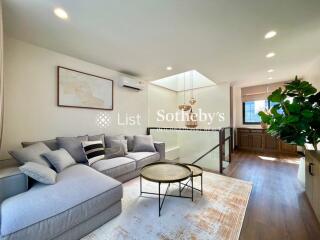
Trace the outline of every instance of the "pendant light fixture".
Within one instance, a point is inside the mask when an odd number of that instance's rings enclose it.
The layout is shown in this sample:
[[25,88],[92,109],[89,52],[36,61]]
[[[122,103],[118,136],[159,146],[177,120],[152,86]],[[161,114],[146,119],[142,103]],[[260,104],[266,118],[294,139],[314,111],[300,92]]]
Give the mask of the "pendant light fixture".
[[192,105],[196,104],[197,101],[196,100],[194,96],[193,85],[194,77],[194,73],[193,75],[194,71],[192,69],[191,74],[192,74],[191,83],[191,97],[189,101],[190,104]]
[[197,117],[195,113],[194,114],[191,107],[189,114],[188,113],[188,118],[186,122],[185,121],[185,126],[188,128],[196,128],[198,125],[197,121]]
[[184,72],[184,103],[178,106],[179,110],[185,111],[189,111],[191,109],[191,105],[186,104],[186,95],[185,97],[186,93],[185,85],[186,81],[185,74]]

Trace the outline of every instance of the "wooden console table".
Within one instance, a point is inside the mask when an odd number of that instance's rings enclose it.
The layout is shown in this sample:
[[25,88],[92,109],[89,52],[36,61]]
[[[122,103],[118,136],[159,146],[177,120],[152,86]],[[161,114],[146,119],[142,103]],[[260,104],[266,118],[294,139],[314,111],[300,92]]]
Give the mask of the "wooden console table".
[[267,152],[282,153],[288,153],[293,154],[297,152],[297,146],[295,145],[288,144],[268,134],[265,129],[240,128],[238,128],[237,131],[237,145],[238,149],[257,151]]

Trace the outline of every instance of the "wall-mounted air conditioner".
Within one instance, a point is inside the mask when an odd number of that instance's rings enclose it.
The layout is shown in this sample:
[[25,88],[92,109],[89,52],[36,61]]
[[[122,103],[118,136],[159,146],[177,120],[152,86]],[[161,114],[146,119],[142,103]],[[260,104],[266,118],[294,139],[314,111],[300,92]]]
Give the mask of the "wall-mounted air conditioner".
[[120,87],[124,87],[132,89],[137,90],[139,91],[144,89],[144,83],[141,81],[132,77],[130,77],[126,75],[121,75],[120,78],[119,85]]

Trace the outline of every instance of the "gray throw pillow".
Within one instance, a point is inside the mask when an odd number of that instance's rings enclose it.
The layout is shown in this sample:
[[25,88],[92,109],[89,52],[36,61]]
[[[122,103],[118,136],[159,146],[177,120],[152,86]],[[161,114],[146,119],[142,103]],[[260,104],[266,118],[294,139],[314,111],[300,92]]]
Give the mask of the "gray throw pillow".
[[57,173],[53,170],[48,167],[45,166],[34,162],[28,162],[22,166],[19,167],[20,171],[24,173],[24,174],[37,181],[44,184],[52,184],[56,183],[56,179]]
[[114,136],[105,136],[105,144],[106,148],[110,148],[111,146],[111,141],[114,140],[125,140],[125,137],[122,135],[116,135]]
[[118,157],[125,157],[125,153],[123,149],[123,147],[114,147],[112,148],[106,148],[105,151],[105,157],[106,159],[110,159]]
[[81,143],[84,141],[88,141],[88,136],[81,136],[77,137],[57,137],[57,141],[59,146],[59,148],[63,148],[67,151],[68,151],[71,156],[73,157],[76,162],[81,163],[87,163],[87,160],[83,150],[82,145]]
[[23,148],[27,147],[36,143],[42,142],[43,143],[52,150],[58,150],[59,148],[57,142],[57,140],[55,139],[52,139],[48,140],[41,141],[27,142],[22,142],[21,144]]
[[50,167],[49,163],[46,159],[41,156],[43,154],[51,151],[44,143],[40,142],[21,149],[10,151],[9,150],[9,154],[19,162],[22,164],[24,163],[31,162],[35,162],[44,166]]
[[152,136],[150,135],[137,135],[139,136],[134,136],[134,144],[133,151],[136,152],[156,152],[156,150],[154,146],[154,142]]
[[129,152],[133,151],[134,143],[134,137],[132,136],[125,136],[125,138],[127,141],[128,150]]
[[72,157],[65,149],[61,148],[61,149],[49,152],[42,155],[44,157],[51,163],[58,173],[62,171],[66,168],[72,165],[76,164],[76,162]]
[[102,141],[103,146],[105,147],[105,134],[101,134],[97,135],[89,136],[88,139],[90,141]]
[[117,147],[121,147],[125,154],[127,154],[128,150],[127,145],[127,140],[111,140],[111,148]]

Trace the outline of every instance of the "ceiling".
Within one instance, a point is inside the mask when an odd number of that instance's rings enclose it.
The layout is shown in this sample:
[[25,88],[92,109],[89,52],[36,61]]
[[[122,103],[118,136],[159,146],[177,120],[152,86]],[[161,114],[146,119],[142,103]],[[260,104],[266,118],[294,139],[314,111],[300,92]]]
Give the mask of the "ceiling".
[[188,90],[206,87],[217,85],[212,81],[205,76],[195,70],[191,70],[189,71],[177,74],[163,78],[157,80],[151,81],[152,84],[169,89],[170,90],[178,92]]
[[[308,64],[320,54],[320,0],[174,0],[65,0],[4,0],[4,30],[9,36],[119,71],[139,76],[142,80],[154,80],[186,71],[191,69],[195,69],[217,83],[224,82],[264,82],[271,75],[274,81],[291,79],[295,74],[302,75]],[[69,18],[66,22],[56,17],[53,13],[54,7],[61,7],[67,11]],[[265,40],[263,35],[270,30],[276,30],[279,34],[273,39]],[[264,58],[269,51],[274,51],[277,55],[271,59]],[[269,68],[276,69],[273,74],[266,73]],[[172,66],[173,70],[167,71],[166,66]]]

